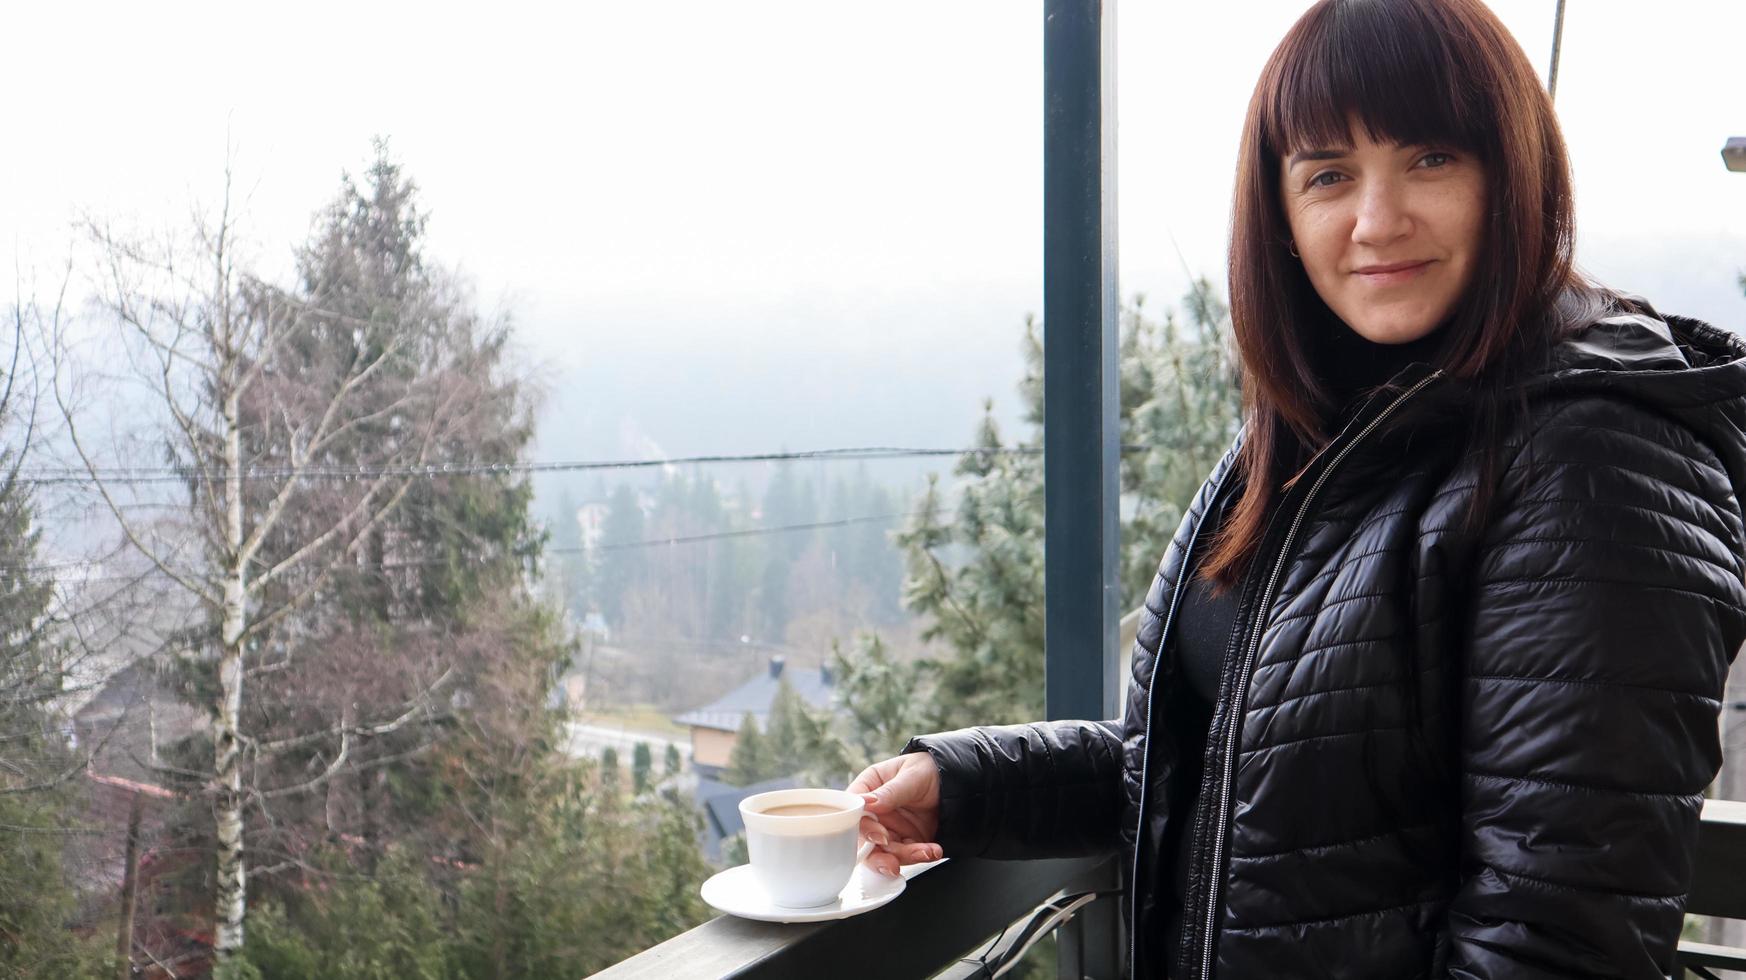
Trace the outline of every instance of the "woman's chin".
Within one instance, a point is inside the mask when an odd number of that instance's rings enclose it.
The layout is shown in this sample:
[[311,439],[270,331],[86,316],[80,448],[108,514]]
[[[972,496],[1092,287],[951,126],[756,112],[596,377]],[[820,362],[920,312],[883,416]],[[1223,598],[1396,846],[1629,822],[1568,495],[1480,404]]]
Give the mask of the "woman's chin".
[[1392,345],[1410,343],[1433,333],[1445,318],[1442,311],[1420,308],[1415,310],[1366,311],[1351,318],[1342,318],[1355,333],[1372,343]]

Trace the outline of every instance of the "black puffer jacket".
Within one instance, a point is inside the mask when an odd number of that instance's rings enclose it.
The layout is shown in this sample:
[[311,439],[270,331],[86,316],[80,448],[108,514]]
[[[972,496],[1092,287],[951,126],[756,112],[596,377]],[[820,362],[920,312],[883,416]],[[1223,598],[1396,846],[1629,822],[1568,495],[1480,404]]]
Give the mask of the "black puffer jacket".
[[[1704,790],[1721,766],[1718,714],[1727,668],[1746,635],[1746,538],[1740,501],[1746,482],[1746,345],[1726,332],[1686,318],[1627,314],[1603,319],[1563,346],[1531,385],[1533,412],[1516,427],[1486,530],[1470,537],[1457,528],[1478,479],[1478,457],[1456,450],[1462,385],[1420,363],[1396,376],[1406,389],[1368,402],[1284,499],[1244,589],[1210,729],[1182,731],[1184,686],[1166,649],[1178,589],[1194,558],[1201,515],[1230,487],[1234,446],[1194,499],[1146,597],[1123,719],[972,728],[913,739],[904,751],[928,751],[942,770],[941,843],[947,856],[1042,857],[1120,850],[1134,870],[1128,904],[1134,976],[1238,980],[1279,977],[1472,978],[1662,977],[1672,970]],[[1176,834],[1195,835],[1180,944],[1161,949]]]

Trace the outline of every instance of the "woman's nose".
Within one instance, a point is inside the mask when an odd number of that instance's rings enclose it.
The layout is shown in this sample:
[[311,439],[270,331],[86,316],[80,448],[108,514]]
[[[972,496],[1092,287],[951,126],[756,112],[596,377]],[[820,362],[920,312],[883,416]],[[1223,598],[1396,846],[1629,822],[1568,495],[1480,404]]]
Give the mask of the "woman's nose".
[[1387,181],[1369,181],[1361,188],[1357,200],[1357,212],[1352,236],[1354,243],[1374,246],[1389,244],[1411,234],[1412,222],[1404,203],[1401,187]]

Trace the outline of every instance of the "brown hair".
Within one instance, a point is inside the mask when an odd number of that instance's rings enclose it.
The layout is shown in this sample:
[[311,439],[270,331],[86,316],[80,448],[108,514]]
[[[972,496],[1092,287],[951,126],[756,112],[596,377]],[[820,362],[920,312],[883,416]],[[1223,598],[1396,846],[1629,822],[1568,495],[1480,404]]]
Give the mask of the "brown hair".
[[1480,0],[1321,0],[1297,21],[1267,61],[1248,107],[1238,163],[1229,249],[1230,310],[1242,371],[1246,435],[1236,464],[1245,486],[1198,574],[1221,587],[1234,586],[1259,548],[1274,497],[1288,489],[1313,453],[1330,440],[1334,396],[1317,377],[1318,341],[1330,326],[1345,329],[1316,293],[1300,263],[1288,251],[1290,233],[1279,190],[1282,156],[1300,148],[1351,144],[1348,120],[1354,117],[1375,142],[1445,145],[1475,155],[1484,168],[1488,212],[1474,284],[1440,332],[1432,362],[1473,388],[1476,396],[1469,438],[1486,451],[1480,492],[1467,517],[1478,522],[1497,468],[1505,394],[1563,334],[1592,319],[1613,294],[1588,284],[1572,267],[1573,209],[1568,159],[1550,100],[1522,49]]

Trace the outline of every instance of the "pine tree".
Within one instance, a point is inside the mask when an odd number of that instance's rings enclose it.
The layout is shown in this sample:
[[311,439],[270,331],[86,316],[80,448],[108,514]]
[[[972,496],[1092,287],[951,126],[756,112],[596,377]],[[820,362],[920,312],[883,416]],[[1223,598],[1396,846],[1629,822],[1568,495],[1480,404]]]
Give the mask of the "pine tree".
[[1228,310],[1202,277],[1183,300],[1185,319],[1167,311],[1161,324],[1144,316],[1144,297],[1137,297],[1126,315],[1121,362],[1122,441],[1125,445],[1146,447],[1123,455],[1120,490],[1131,514],[1122,525],[1122,580],[1125,609],[1136,606],[1156,571],[1163,548],[1174,533],[1193,495],[1232,441],[1241,419],[1236,360],[1228,338]]
[[[948,520],[945,489],[931,479],[912,521],[896,537],[907,554],[906,606],[925,620],[923,638],[942,641],[951,652],[938,666],[933,688],[933,720],[945,727],[1018,722],[1043,717],[1043,618],[1042,341],[1040,324],[1028,319],[1024,338],[1027,370],[1019,386],[1030,434],[1008,445],[988,410],[971,449],[958,459],[955,510]],[[1122,442],[1146,448],[1124,455],[1120,476],[1123,501],[1121,567],[1124,609],[1140,601],[1162,552],[1196,489],[1234,437],[1241,414],[1234,362],[1226,340],[1228,313],[1202,279],[1184,300],[1186,327],[1171,313],[1160,324],[1145,317],[1142,296],[1124,313],[1120,363]]]
[[603,615],[614,628],[622,627],[625,622],[625,600],[629,591],[641,577],[643,554],[639,549],[623,547],[646,539],[645,519],[636,490],[622,483],[613,491],[601,529],[602,545],[610,547],[600,553],[597,599]]
[[[68,746],[53,704],[62,694],[67,654],[51,636],[53,580],[41,570],[41,534],[30,486],[18,480],[25,447],[0,449],[0,979],[80,977],[102,965],[112,971],[108,955],[65,931],[76,905],[67,842],[75,839],[79,798],[71,778],[83,768],[83,758]],[[17,375],[0,378],[0,432],[11,434]],[[22,328],[25,310],[18,310],[14,321]]]
[[651,748],[647,742],[639,741],[635,743],[633,751],[632,773],[633,779],[633,792],[638,795],[645,793],[650,788],[653,762]]
[[916,694],[932,690],[935,663],[927,659],[903,661],[894,658],[877,634],[865,634],[857,638],[854,648],[846,654],[839,645],[834,645],[832,658],[837,701],[846,713],[844,759],[856,772],[873,762],[896,754],[911,735],[941,727],[929,700]]
[[744,716],[730,755],[729,765],[721,778],[732,785],[745,786],[767,779],[773,767],[773,761],[763,733],[759,728],[753,715],[748,712]]
[[725,781],[743,786],[779,777],[793,777],[807,783],[820,785],[846,782],[852,775],[849,753],[827,710],[816,710],[808,706],[784,677],[780,679],[763,730],[759,729],[750,713],[746,715],[736,739]]
[[[784,637],[793,611],[788,603],[792,568],[811,542],[811,534],[773,535],[766,544],[765,563],[760,579],[759,594],[762,633],[778,643]],[[764,497],[762,508],[764,527],[775,527],[809,523],[816,520],[815,497],[812,485],[797,474],[791,462],[779,462]]]

